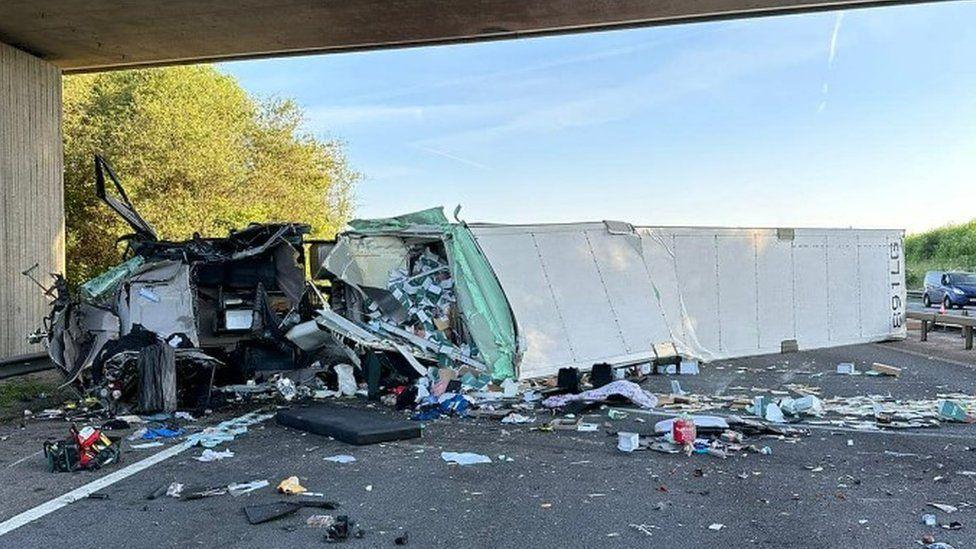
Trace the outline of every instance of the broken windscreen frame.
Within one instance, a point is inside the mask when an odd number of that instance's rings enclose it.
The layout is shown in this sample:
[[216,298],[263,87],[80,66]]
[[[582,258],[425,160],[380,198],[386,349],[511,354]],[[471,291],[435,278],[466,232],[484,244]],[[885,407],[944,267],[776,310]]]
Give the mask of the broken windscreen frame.
[[[96,195],[123,218],[133,229],[138,236],[146,240],[154,241],[158,240],[156,232],[138,213],[126,195],[125,191],[107,160],[96,154],[94,159],[96,178]],[[119,198],[110,195],[106,191],[106,173],[108,178],[112,183]]]

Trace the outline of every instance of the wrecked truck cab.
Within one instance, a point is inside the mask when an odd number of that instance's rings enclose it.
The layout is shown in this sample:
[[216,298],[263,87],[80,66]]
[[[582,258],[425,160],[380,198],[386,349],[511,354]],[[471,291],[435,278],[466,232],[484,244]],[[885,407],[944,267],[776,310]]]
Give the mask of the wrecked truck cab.
[[[128,223],[134,232],[119,239],[128,243],[123,262],[81,285],[76,292],[69,292],[66,284],[61,284],[46,325],[48,353],[69,382],[111,404],[135,401],[139,390],[139,359],[141,350],[159,340],[175,348],[174,359],[177,376],[181,396],[205,398],[214,379],[239,380],[258,371],[295,369],[300,350],[283,337],[282,327],[300,304],[305,286],[304,238],[311,228],[303,223],[253,224],[218,238],[194,236],[189,240],[174,242],[161,240],[150,224],[139,215],[113,170],[103,158],[95,156],[96,194]],[[202,403],[187,400],[180,405],[191,407]]]

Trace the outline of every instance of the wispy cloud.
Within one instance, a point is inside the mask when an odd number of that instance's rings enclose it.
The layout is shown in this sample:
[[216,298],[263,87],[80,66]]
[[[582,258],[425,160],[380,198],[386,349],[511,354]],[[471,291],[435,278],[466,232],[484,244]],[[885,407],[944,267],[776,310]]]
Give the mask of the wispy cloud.
[[489,168],[486,165],[469,159],[458,156],[436,148],[414,144],[413,147],[421,151],[448,159],[483,170]]
[[844,16],[844,12],[838,12],[836,16],[833,31],[830,38],[828,60],[828,67],[832,69],[837,50],[837,41],[843,20]]
[[430,107],[420,106],[363,105],[345,106],[317,105],[306,109],[306,115],[310,125],[314,127],[322,124],[330,126],[338,126],[383,121],[423,120],[426,110]]
[[667,47],[669,43],[681,40],[685,41],[694,40],[701,32],[677,36],[667,36],[632,44],[595,50],[589,52],[558,57],[540,62],[498,70],[443,79],[431,82],[424,82],[410,86],[402,86],[392,90],[384,90],[348,97],[347,100],[353,102],[386,100],[469,86],[477,86],[487,82],[510,81],[537,73],[543,73],[572,66],[608,60],[614,58],[646,52],[650,50]]
[[479,120],[485,117],[496,116],[507,111],[512,106],[504,101],[469,103],[438,103],[405,105],[385,104],[369,104],[342,106],[323,104],[306,108],[307,125],[313,130],[352,128],[358,128],[371,124],[379,124],[391,126],[403,126],[410,123],[426,125],[446,121],[454,123],[466,120]]
[[734,79],[765,71],[777,69],[815,58],[822,50],[811,45],[801,44],[772,48],[758,44],[733,51],[725,47],[690,51],[641,75],[628,79],[624,83],[586,92],[563,100],[548,98],[541,106],[537,103],[487,127],[482,126],[415,142],[418,146],[445,148],[472,147],[479,143],[517,135],[556,132],[626,119],[655,105],[714,89]]
[[844,16],[844,12],[838,12],[836,16],[828,47],[827,72],[822,88],[821,99],[817,111],[822,112],[826,109],[829,90],[828,80],[832,69],[837,52],[838,37],[842,26]]
[[382,164],[370,168],[367,177],[367,181],[398,180],[422,175],[425,172],[414,165],[398,165]]

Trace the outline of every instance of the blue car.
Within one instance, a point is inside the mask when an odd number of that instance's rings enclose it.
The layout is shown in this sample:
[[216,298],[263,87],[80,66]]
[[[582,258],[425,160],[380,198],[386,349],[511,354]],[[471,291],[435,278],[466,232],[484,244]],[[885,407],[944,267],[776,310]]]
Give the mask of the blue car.
[[923,303],[926,308],[941,303],[948,309],[954,306],[962,308],[970,304],[976,304],[976,274],[959,272],[927,271],[924,281]]

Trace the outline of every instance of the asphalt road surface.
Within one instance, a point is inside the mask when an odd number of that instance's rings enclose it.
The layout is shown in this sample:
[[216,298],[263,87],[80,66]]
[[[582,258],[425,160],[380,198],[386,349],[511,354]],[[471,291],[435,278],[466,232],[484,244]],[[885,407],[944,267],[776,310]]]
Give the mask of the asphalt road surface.
[[[825,548],[912,547],[927,533],[958,548],[976,546],[976,479],[960,472],[976,470],[976,425],[949,425],[929,430],[874,433],[822,428],[795,442],[770,438],[755,441],[771,447],[772,455],[734,455],[725,460],[712,457],[619,452],[606,430],[607,412],[601,411],[587,418],[602,425],[600,432],[538,432],[529,425],[506,425],[487,419],[429,421],[420,440],[356,447],[266,423],[227,445],[236,456],[208,464],[191,459],[201,451],[193,448],[102,490],[111,499],[79,501],[0,537],[1,547],[229,547],[296,548],[324,544],[322,530],[305,526],[311,508],[275,522],[252,526],[246,522],[241,506],[279,500],[269,488],[240,497],[220,496],[194,501],[143,498],[163,482],[209,485],[265,479],[274,483],[296,474],[306,487],[342,504],[340,510],[365,530],[365,538],[348,540],[350,547],[393,547],[396,536],[409,532],[409,546],[424,548],[476,548],[665,547],[671,549],[713,547]],[[905,341],[718,362],[704,367],[701,376],[677,376],[685,391],[728,395],[737,386],[778,389],[791,382],[819,386],[825,395],[891,394],[901,398],[934,398],[939,392],[974,392],[974,365],[960,350],[944,361],[932,347]],[[48,474],[38,452],[45,437],[62,437],[68,427],[62,422],[33,422],[24,427],[0,425],[0,521],[112,472]],[[874,360],[905,368],[901,378],[835,375],[835,364],[850,361],[865,370]],[[462,467],[443,462],[440,451],[478,452],[492,457],[494,463]],[[632,412],[626,419],[611,422],[611,428],[651,432],[655,417]],[[923,526],[921,515],[934,512],[941,522],[960,521],[961,531]],[[657,375],[645,384],[652,391],[667,392],[671,378]],[[961,507],[951,516],[927,506],[932,501]],[[352,454],[356,462],[340,465],[323,459],[336,454]],[[128,451],[124,467],[158,450]],[[957,347],[957,337],[938,335],[947,347]],[[377,413],[396,414],[378,405]]]
[[[910,298],[908,300],[907,311],[926,312],[936,312],[940,310],[939,304],[935,304],[927,308],[923,304],[920,298]],[[974,314],[976,307],[970,306],[964,306],[962,309],[956,308],[951,309],[952,314]]]

